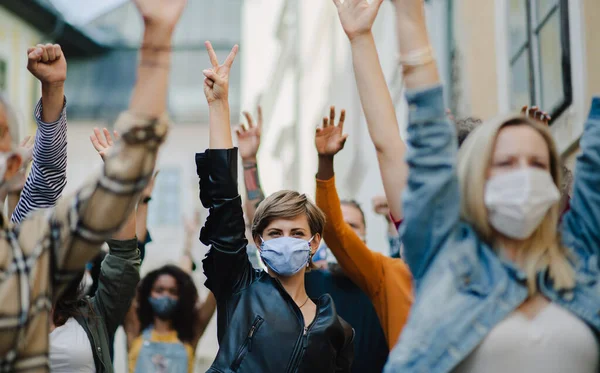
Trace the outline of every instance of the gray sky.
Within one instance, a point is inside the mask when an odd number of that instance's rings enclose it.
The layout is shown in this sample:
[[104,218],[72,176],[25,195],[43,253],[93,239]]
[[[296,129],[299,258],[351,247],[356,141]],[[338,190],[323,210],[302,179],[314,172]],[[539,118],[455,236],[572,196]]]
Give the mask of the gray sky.
[[78,25],[84,24],[115,7],[130,0],[50,0],[54,5],[65,17],[69,22]]

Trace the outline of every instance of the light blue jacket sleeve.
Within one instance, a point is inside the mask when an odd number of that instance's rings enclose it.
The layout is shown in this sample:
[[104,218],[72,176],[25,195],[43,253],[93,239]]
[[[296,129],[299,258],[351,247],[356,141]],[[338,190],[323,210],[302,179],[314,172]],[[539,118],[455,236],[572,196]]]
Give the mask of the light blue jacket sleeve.
[[594,256],[598,259],[600,265],[600,225],[600,97],[594,97],[591,108],[580,142],[581,152],[577,159],[575,170],[575,175],[572,198],[570,202],[570,210],[564,215],[562,228],[565,238],[573,240],[574,245],[573,249],[586,260]]
[[403,196],[403,208],[404,220],[400,228],[401,240],[404,246],[403,258],[410,268],[415,281],[419,280],[426,272],[435,257],[451,233],[458,225],[460,215],[460,198],[456,167],[457,151],[458,147],[455,128],[446,118],[443,96],[443,90],[441,86],[406,93],[410,111],[407,144],[407,161],[409,169],[408,181]]
[[38,128],[35,139],[33,154],[33,163],[17,205],[11,219],[13,223],[20,223],[27,215],[36,210],[53,207],[61,195],[66,185],[67,159],[67,131],[66,100],[58,121],[51,123],[43,123],[42,118],[42,104],[40,99],[36,107],[34,114]]

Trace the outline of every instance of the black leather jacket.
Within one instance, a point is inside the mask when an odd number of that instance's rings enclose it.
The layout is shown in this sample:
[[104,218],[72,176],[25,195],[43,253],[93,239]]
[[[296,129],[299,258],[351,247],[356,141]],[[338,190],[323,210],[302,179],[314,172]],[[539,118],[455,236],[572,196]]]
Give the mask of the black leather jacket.
[[211,248],[203,262],[207,286],[217,298],[217,315],[219,350],[216,358],[208,372],[240,372],[263,373],[307,372],[314,373],[350,372],[353,355],[353,330],[337,313],[331,297],[326,294],[315,300],[318,314],[305,333],[303,316],[297,305],[284,289],[279,281],[269,276],[266,272],[253,269],[246,253],[245,227],[240,198],[237,188],[237,148],[224,150],[211,150],[196,155],[197,172],[200,179],[200,199],[210,213],[200,235],[200,240]]

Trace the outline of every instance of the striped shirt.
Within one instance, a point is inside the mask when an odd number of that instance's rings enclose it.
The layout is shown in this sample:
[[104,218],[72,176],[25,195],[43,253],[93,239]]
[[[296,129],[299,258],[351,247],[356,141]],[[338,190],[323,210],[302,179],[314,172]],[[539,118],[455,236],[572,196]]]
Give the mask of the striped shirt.
[[67,129],[66,100],[60,118],[52,123],[43,123],[42,118],[42,104],[41,99],[35,107],[34,115],[38,128],[35,139],[32,168],[28,176],[19,200],[11,219],[12,223],[19,223],[31,212],[39,209],[53,207],[62,193],[66,185],[67,157]]
[[49,317],[52,304],[84,268],[86,263],[98,254],[104,241],[114,234],[134,207],[136,202],[152,175],[159,146],[167,135],[168,121],[164,118],[154,120],[142,119],[124,112],[115,126],[122,136],[106,159],[102,171],[72,195],[60,199],[53,208],[36,211],[30,214],[18,225],[13,225],[0,215],[0,372],[49,373]]

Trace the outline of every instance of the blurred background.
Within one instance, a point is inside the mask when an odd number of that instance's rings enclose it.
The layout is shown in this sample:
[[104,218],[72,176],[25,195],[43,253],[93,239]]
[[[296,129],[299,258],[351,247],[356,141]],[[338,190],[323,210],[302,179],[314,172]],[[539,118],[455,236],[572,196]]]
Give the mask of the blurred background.
[[[168,110],[175,124],[159,158],[160,173],[150,206],[149,229],[154,240],[149,246],[143,272],[180,258],[183,242],[182,218],[200,207],[193,154],[208,146],[208,112],[202,89],[202,70],[210,65],[202,42],[210,40],[222,59],[236,42],[241,48],[231,77],[230,99],[233,125],[240,123],[242,110],[253,111],[261,103],[265,119],[258,166],[266,195],[283,188],[294,189],[314,195],[317,158],[313,143],[314,130],[331,105],[347,109],[346,129],[350,136],[345,149],[336,159],[337,183],[341,196],[359,201],[366,213],[369,247],[387,253],[386,221],[372,212],[371,197],[383,193],[374,149],[369,139],[354,80],[348,42],[342,30],[332,0],[190,0],[175,37]],[[553,116],[551,128],[568,165],[572,165],[592,95],[600,93],[600,43],[593,38],[600,34],[600,24],[591,16],[600,14],[600,0],[428,0],[426,4],[431,38],[446,88],[447,107],[459,118],[472,115],[483,119],[531,104],[539,105]],[[132,3],[127,0],[0,0],[0,88],[18,108],[21,121],[20,138],[36,131],[31,113],[40,94],[38,85],[26,70],[26,48],[39,43],[60,43],[68,59],[67,99],[69,124],[68,177],[67,193],[80,185],[102,162],[88,140],[94,127],[111,127],[118,113],[126,108],[135,78],[136,60],[142,25]],[[406,112],[402,94],[401,70],[397,62],[394,9],[390,1],[385,1],[373,30],[403,134]],[[206,371],[217,351],[215,319],[197,348],[198,371]],[[123,335],[117,339],[115,371],[126,372]],[[198,245],[194,253],[198,264],[207,249]],[[196,272],[198,284],[203,282],[201,271]]]

